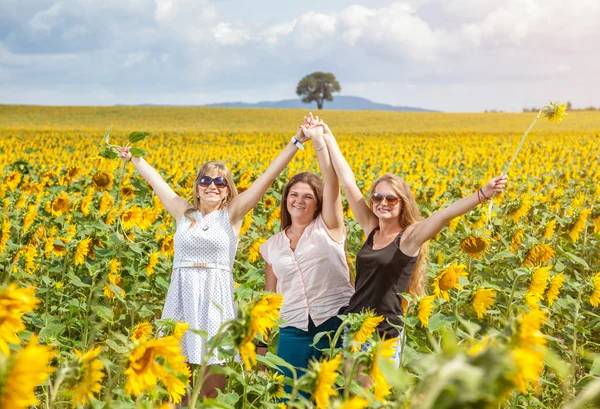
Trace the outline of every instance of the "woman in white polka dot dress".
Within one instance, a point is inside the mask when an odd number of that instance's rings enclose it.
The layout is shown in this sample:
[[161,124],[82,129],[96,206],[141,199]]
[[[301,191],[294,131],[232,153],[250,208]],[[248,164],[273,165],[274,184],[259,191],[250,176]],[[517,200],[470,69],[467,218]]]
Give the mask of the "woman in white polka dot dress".
[[[131,161],[139,173],[151,186],[167,210],[176,219],[177,227],[174,237],[174,254],[173,271],[162,318],[171,318],[189,323],[191,328],[208,332],[208,339],[214,336],[223,322],[236,317],[236,307],[234,302],[232,269],[237,248],[239,233],[244,216],[261,200],[266,191],[291,160],[305,138],[300,128],[291,141],[247,190],[238,195],[230,172],[222,162],[209,162],[201,166],[194,183],[194,198],[193,205],[175,193],[155,169],[142,158],[132,157],[128,148],[120,150],[120,157],[125,161]],[[188,330],[183,339],[183,352],[190,364],[200,364],[205,351],[203,338]],[[226,379],[221,375],[211,375],[202,386],[202,396],[217,397],[216,388],[223,389]],[[211,356],[208,364],[223,364],[216,356]]]

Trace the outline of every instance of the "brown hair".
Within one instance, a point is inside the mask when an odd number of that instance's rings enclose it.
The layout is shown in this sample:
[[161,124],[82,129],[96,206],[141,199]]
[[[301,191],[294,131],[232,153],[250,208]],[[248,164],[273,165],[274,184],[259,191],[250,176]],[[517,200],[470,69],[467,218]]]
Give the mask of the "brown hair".
[[[373,184],[368,195],[368,205],[373,210],[373,204],[371,198],[377,186],[381,182],[385,182],[389,183],[402,202],[401,210],[399,216],[400,224],[403,230],[412,224],[421,220],[421,216],[415,199],[407,183],[400,177],[394,174],[388,173],[376,180]],[[426,294],[426,261],[428,248],[428,244],[424,243],[420,248],[418,258],[407,291],[410,295],[422,296]]]
[[291,216],[287,208],[287,199],[289,192],[294,185],[301,182],[308,184],[311,188],[317,200],[317,204],[313,218],[314,219],[321,213],[323,202],[323,189],[324,189],[322,180],[315,174],[310,172],[303,172],[293,176],[285,186],[282,193],[280,215],[280,230],[282,231],[286,228],[291,225]]
[[221,210],[226,207],[230,200],[237,196],[238,193],[230,171],[224,163],[220,161],[209,161],[201,166],[193,184],[193,207],[191,207],[184,212],[184,216],[191,221],[191,227],[195,226],[196,220],[190,215],[195,211],[200,210],[200,199],[197,193],[197,188],[201,177],[211,173],[216,173],[226,179],[229,190],[229,195],[222,202],[219,208]]

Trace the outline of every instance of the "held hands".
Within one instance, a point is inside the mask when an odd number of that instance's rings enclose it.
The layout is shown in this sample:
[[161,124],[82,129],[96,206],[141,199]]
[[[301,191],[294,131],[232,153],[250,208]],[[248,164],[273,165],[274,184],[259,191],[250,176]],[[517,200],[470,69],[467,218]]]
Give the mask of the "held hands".
[[317,141],[323,141],[323,132],[324,130],[322,125],[322,121],[320,121],[318,116],[314,118],[311,111],[309,115],[304,117],[304,125],[300,127],[304,135],[314,143]]

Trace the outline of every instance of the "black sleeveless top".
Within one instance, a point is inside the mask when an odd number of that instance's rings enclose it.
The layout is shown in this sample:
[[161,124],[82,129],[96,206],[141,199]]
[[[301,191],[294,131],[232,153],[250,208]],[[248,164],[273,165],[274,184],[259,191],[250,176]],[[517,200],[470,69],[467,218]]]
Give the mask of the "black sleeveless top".
[[372,231],[356,257],[356,280],[355,291],[344,313],[360,313],[363,309],[370,308],[378,315],[384,315],[384,320],[378,325],[377,330],[382,337],[390,338],[399,336],[399,331],[390,324],[402,326],[403,324],[399,317],[404,314],[401,302],[402,298],[397,294],[406,292],[414,270],[418,256],[408,256],[400,250],[400,242],[403,232],[399,233],[397,237],[387,246],[377,250],[373,250],[373,237],[379,226]]

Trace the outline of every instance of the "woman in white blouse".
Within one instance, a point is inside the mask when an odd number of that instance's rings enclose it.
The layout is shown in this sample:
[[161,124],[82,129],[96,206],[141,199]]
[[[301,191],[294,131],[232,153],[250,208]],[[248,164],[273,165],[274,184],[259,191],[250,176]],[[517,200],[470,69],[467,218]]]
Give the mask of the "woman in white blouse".
[[[336,330],[342,323],[337,316],[339,311],[347,305],[354,292],[344,250],[345,232],[342,203],[338,179],[333,169],[323,134],[323,128],[319,126],[311,128],[304,126],[303,133],[313,141],[323,180],[311,172],[304,172],[293,176],[284,189],[281,202],[281,231],[262,244],[260,250],[265,262],[266,290],[283,294],[284,300],[280,315],[283,321],[280,325],[280,331],[277,354],[302,372],[311,359],[320,359],[320,350],[330,347],[328,337],[322,337],[318,344],[312,347],[314,336],[320,332]],[[286,376],[291,376],[288,370],[282,369]]]

